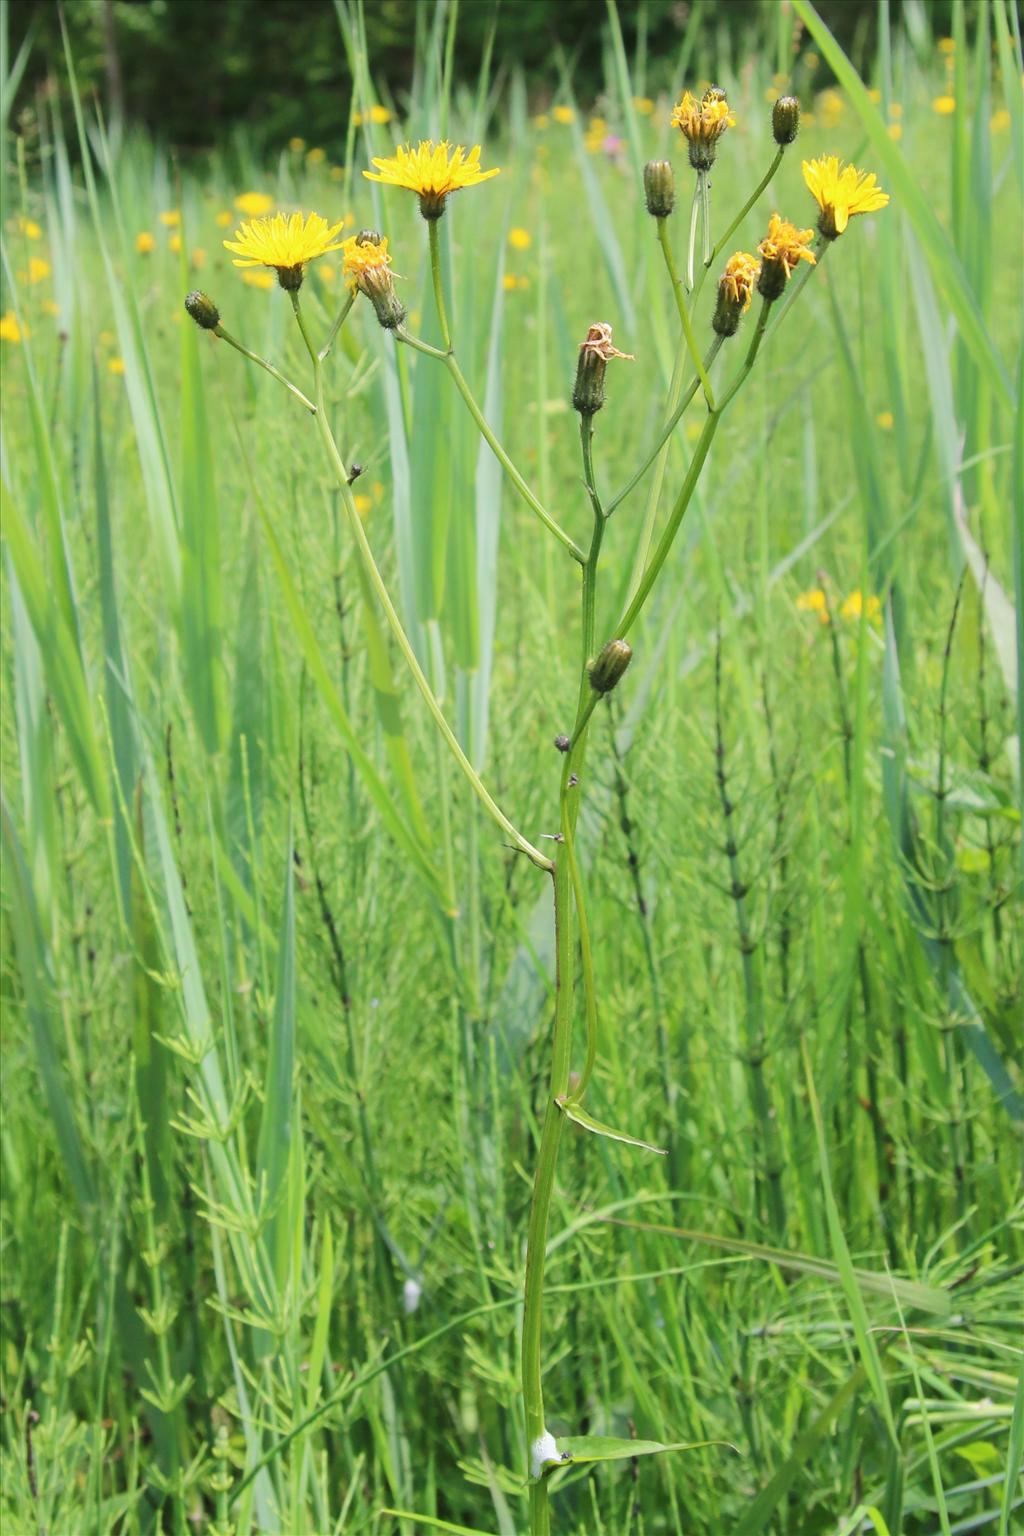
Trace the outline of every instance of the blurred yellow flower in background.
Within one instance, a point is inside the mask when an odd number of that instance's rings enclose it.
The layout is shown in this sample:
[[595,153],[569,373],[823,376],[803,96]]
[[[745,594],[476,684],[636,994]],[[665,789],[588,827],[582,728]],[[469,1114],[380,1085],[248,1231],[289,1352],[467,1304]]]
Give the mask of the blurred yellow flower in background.
[[20,216],[18,220],[18,229],[20,233],[28,239],[33,241],[38,240],[42,237],[42,230],[39,224],[30,218]]
[[827,598],[825,592],[820,588],[814,588],[799,594],[796,599],[796,606],[799,611],[815,613],[822,624],[828,624],[830,620]]
[[273,208],[275,199],[267,194],[259,192],[246,192],[236,197],[234,201],[234,207],[250,218],[258,217],[266,214]]
[[141,231],[136,235],[135,245],[136,251],[142,254],[149,254],[155,249],[156,241],[152,233],[148,231]]
[[29,261],[28,278],[29,283],[33,285],[45,280],[51,274],[51,267],[48,261],[33,256]]
[[884,431],[891,431],[894,426],[894,417],[891,411],[885,410],[880,412],[876,416],[876,423],[879,428]]
[[292,153],[301,153],[305,148],[305,139],[295,136],[289,140],[288,147]]
[[515,249],[520,250],[525,250],[529,249],[532,243],[532,238],[530,234],[526,229],[519,227],[514,227],[509,230],[508,239],[509,244]]
[[222,210],[217,213],[215,221],[217,226],[221,228],[226,228],[231,226],[235,219],[234,214],[228,210]]
[[168,243],[170,251],[175,254],[180,253],[182,246],[181,234],[176,232],[171,235]]
[[247,270],[242,274],[244,283],[250,286],[265,290],[273,288],[276,280],[265,270]]
[[633,98],[633,106],[635,111],[642,116],[649,116],[653,114],[655,104],[652,98],[644,96]]
[[119,355],[108,360],[107,366],[109,373],[119,376],[123,375],[125,371],[125,365],[123,360]]
[[0,319],[0,340],[20,345],[22,338],[22,331],[13,311],[7,311]]
[[856,589],[842,603],[840,611],[843,618],[848,619],[860,619],[863,612],[869,621],[876,622],[880,621],[881,613],[881,604],[879,598],[874,595],[870,595],[865,599],[860,590]]
[[951,115],[955,113],[957,105],[956,100],[952,95],[944,94],[933,99],[932,106],[933,111],[938,115]]
[[159,214],[159,222],[168,228],[177,228],[181,222],[181,215],[179,210],[166,210]]
[[572,107],[565,105],[558,105],[553,108],[551,115],[558,124],[566,125],[571,124],[575,119],[575,112]]

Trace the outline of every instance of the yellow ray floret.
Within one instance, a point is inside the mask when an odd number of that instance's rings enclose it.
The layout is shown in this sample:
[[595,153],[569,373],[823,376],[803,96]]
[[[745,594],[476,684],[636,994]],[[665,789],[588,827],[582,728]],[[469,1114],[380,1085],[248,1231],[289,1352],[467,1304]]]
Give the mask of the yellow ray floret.
[[375,240],[367,237],[365,233],[347,238],[342,242],[343,260],[343,276],[348,279],[353,291],[361,287],[367,278],[379,273],[391,271],[387,236]]
[[760,264],[756,258],[745,252],[736,252],[728,261],[719,285],[720,291],[724,291],[732,303],[742,306],[744,311],[749,308],[753,291],[760,269]]
[[758,251],[764,264],[779,264],[784,270],[787,280],[801,259],[813,265],[816,260],[814,253],[807,248],[813,239],[813,229],[800,230],[774,212],[770,217],[768,233],[758,246]]
[[875,174],[862,172],[852,165],[842,166],[838,156],[826,156],[802,163],[804,182],[820,207],[819,229],[826,238],[833,239],[844,232],[851,216],[878,211],[888,204],[890,196],[877,185]]
[[398,298],[394,286],[394,274],[391,267],[387,238],[373,231],[365,230],[343,241],[343,276],[349,281],[353,294],[360,291],[372,302],[379,322],[386,329],[395,329],[401,325],[406,315],[405,307]]
[[445,199],[450,193],[479,184],[499,174],[499,167],[483,171],[479,166],[480,146],[474,146],[468,153],[463,146],[452,147],[447,140],[435,145],[429,140],[420,142],[415,149],[410,145],[398,146],[393,157],[372,159],[377,172],[364,171],[363,175],[368,179],[415,192],[420,198],[421,210],[426,218],[437,218],[443,213]]
[[332,226],[317,212],[304,216],[297,212],[290,215],[280,214],[243,222],[236,231],[234,240],[223,242],[225,248],[234,253],[234,265],[242,268],[260,266],[276,268],[279,273],[301,270],[305,263],[341,247],[341,242],[334,240],[343,227],[343,220]]
[[735,117],[730,109],[724,91],[712,86],[699,100],[690,91],[686,91],[672,113],[671,124],[679,128],[688,142],[690,162],[697,169],[708,169],[714,161],[717,141],[728,128],[735,125]]

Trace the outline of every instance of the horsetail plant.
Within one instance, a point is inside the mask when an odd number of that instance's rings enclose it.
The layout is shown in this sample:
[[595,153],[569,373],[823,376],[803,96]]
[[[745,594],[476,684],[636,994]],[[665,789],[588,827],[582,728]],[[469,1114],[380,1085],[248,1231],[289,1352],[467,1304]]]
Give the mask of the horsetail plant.
[[[594,711],[623,682],[633,654],[629,639],[662,573],[694,494],[722,417],[747,382],[783,295],[787,305],[852,214],[882,207],[887,199],[870,178],[831,160],[804,166],[805,179],[821,210],[820,239],[774,213],[756,256],[739,250],[728,258],[718,283],[709,343],[702,355],[693,320],[703,281],[740,223],[770,183],[797,133],[799,112],[791,97],[777,103],[771,119],[776,150],[765,175],[718,242],[712,245],[708,173],[725,130],[736,122],[722,91],[711,87],[699,100],[686,91],[672,118],[688,144],[690,164],[696,174],[684,279],[678,275],[668,222],[676,203],[673,167],[664,160],[649,163],[643,174],[643,191],[657,234],[679,319],[675,365],[655,449],[614,496],[604,493],[594,463],[595,427],[604,405],[608,363],[633,360],[613,344],[610,324],[594,322],[579,347],[572,403],[578,417],[583,486],[590,517],[590,541],[579,545],[526,481],[489,425],[459,365],[449,317],[437,227],[453,194],[499,175],[480,166],[480,149],[426,141],[374,159],[368,179],[415,193],[427,228],[433,295],[442,346],[434,346],[408,330],[406,310],[396,292],[387,237],[371,229],[340,240],[341,227],[314,213],[251,218],[225,244],[238,266],[272,269],[290,301],[311,367],[311,395],[224,330],[217,305],[204,293],[190,293],[184,306],[198,325],[268,371],[313,415],[364,584],[379,605],[401,657],[443,743],[508,845],[552,881],[555,960],[555,1012],[547,1091],[534,1172],[526,1251],[521,1350],[521,1386],[526,1446],[530,1536],[550,1533],[552,1474],[564,1467],[689,1448],[682,1444],[592,1436],[556,1437],[548,1427],[543,1394],[545,1254],[560,1143],[566,1119],[594,1134],[657,1153],[662,1149],[596,1120],[583,1105],[597,1059],[599,1009],[583,867],[576,845],[581,803],[588,786],[587,747]],[[352,489],[351,459],[337,440],[326,401],[326,367],[330,353],[360,294],[370,301],[380,324],[399,343],[441,363],[514,489],[580,572],[579,662],[575,699],[554,743],[559,756],[558,822],[550,855],[520,829],[494,798],[461,744],[419,659],[367,536]],[[705,421],[657,542],[652,521],[645,526],[640,555],[615,624],[598,621],[599,558],[608,521],[649,471],[699,388],[706,403]],[[300,296],[308,262],[340,249],[349,291],[321,346],[313,338]],[[745,352],[729,377],[716,389],[710,373],[723,344],[735,338],[757,292],[761,302]],[[579,952],[585,1044],[581,1069],[573,1072],[577,945]],[[778,1239],[785,1235],[781,1195],[774,1203]],[[697,224],[703,236],[697,270]]]

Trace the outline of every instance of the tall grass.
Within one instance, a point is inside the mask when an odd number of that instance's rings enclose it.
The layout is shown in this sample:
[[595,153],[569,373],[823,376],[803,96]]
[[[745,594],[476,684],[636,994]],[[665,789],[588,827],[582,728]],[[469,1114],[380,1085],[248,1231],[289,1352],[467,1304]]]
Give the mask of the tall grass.
[[[773,206],[802,217],[798,155],[835,151],[878,170],[892,205],[841,243],[764,346],[757,373],[721,426],[662,581],[633,634],[634,665],[591,726],[590,783],[575,836],[602,1012],[588,1111],[668,1149],[664,1160],[566,1126],[547,1244],[545,1390],[553,1433],[636,1439],[636,1460],[556,1472],[557,1531],[1012,1531],[1021,1518],[1020,1220],[1024,539],[1017,250],[1024,188],[1020,38],[1012,6],[955,7],[952,47],[938,46],[928,7],[906,4],[898,31],[879,7],[876,53],[853,69],[806,0],[764,11],[762,48],[739,58],[694,7],[673,60],[629,55],[608,8],[605,88],[596,103],[577,101],[570,60],[555,60],[551,99],[489,58],[470,87],[452,81],[457,7],[420,8],[412,89],[384,125],[358,6],[338,5],[339,39],[363,121],[342,122],[324,161],[292,148],[259,166],[242,139],[184,170],[138,133],[107,133],[88,102],[11,115],[24,60],[3,49],[4,317],[3,365],[4,715],[3,1511],[12,1531],[525,1531],[527,1444],[519,1384],[523,1256],[555,996],[550,898],[454,773],[385,628],[304,406],[182,316],[188,286],[213,292],[230,331],[293,378],[305,363],[284,295],[244,285],[221,251],[217,214],[247,189],[387,230],[416,332],[435,345],[427,245],[415,205],[363,182],[359,170],[404,135],[483,141],[503,176],[458,201],[440,249],[461,368],[497,436],[572,541],[591,523],[569,400],[578,339],[600,318],[637,361],[611,376],[593,447],[595,486],[610,504],[655,446],[673,373],[675,310],[636,175],[644,159],[680,155],[667,112],[685,82],[720,80],[738,116],[714,166],[714,235],[765,173],[770,93],[792,86],[805,100],[801,139],[734,237],[752,249]],[[555,749],[580,668],[575,573],[508,482],[437,360],[394,347],[364,309],[355,310],[332,352],[325,413],[363,472],[351,487],[415,655],[468,760],[536,848],[559,830]],[[610,634],[682,483],[706,414],[699,392],[602,542],[596,634]],[[325,332],[339,304],[337,268],[311,267],[303,310]],[[641,1460],[642,1443],[725,1442]]]

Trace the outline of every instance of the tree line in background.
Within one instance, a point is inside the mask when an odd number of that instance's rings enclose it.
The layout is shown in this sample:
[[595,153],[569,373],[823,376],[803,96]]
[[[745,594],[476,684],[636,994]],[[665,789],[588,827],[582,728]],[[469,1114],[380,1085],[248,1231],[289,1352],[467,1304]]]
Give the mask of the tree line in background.
[[[333,0],[62,0],[82,87],[98,96],[110,118],[142,123],[163,140],[190,152],[213,148],[233,126],[244,125],[270,146],[297,134],[312,142],[330,142],[345,125],[350,106],[350,83]],[[585,98],[597,90],[603,77],[604,9],[599,0],[461,0],[452,62],[457,77],[474,78],[492,30],[496,69],[523,68],[540,104],[557,88],[560,56],[571,70],[575,90]],[[697,10],[698,55],[711,46],[718,58],[740,36],[747,51],[755,37],[772,46],[780,0],[620,0],[619,13],[627,48],[651,60],[645,87],[651,95],[668,85],[687,25]],[[365,0],[366,28],[375,77],[400,106],[425,38],[438,19],[436,0]],[[60,12],[55,0],[0,0],[7,9],[12,59],[28,37],[30,50],[14,108],[14,126],[29,125],[38,89],[58,90],[63,71],[54,68],[62,53]],[[844,0],[818,0],[818,8],[855,59],[872,48],[876,11]],[[952,0],[890,0],[891,10],[933,33],[947,29]]]

